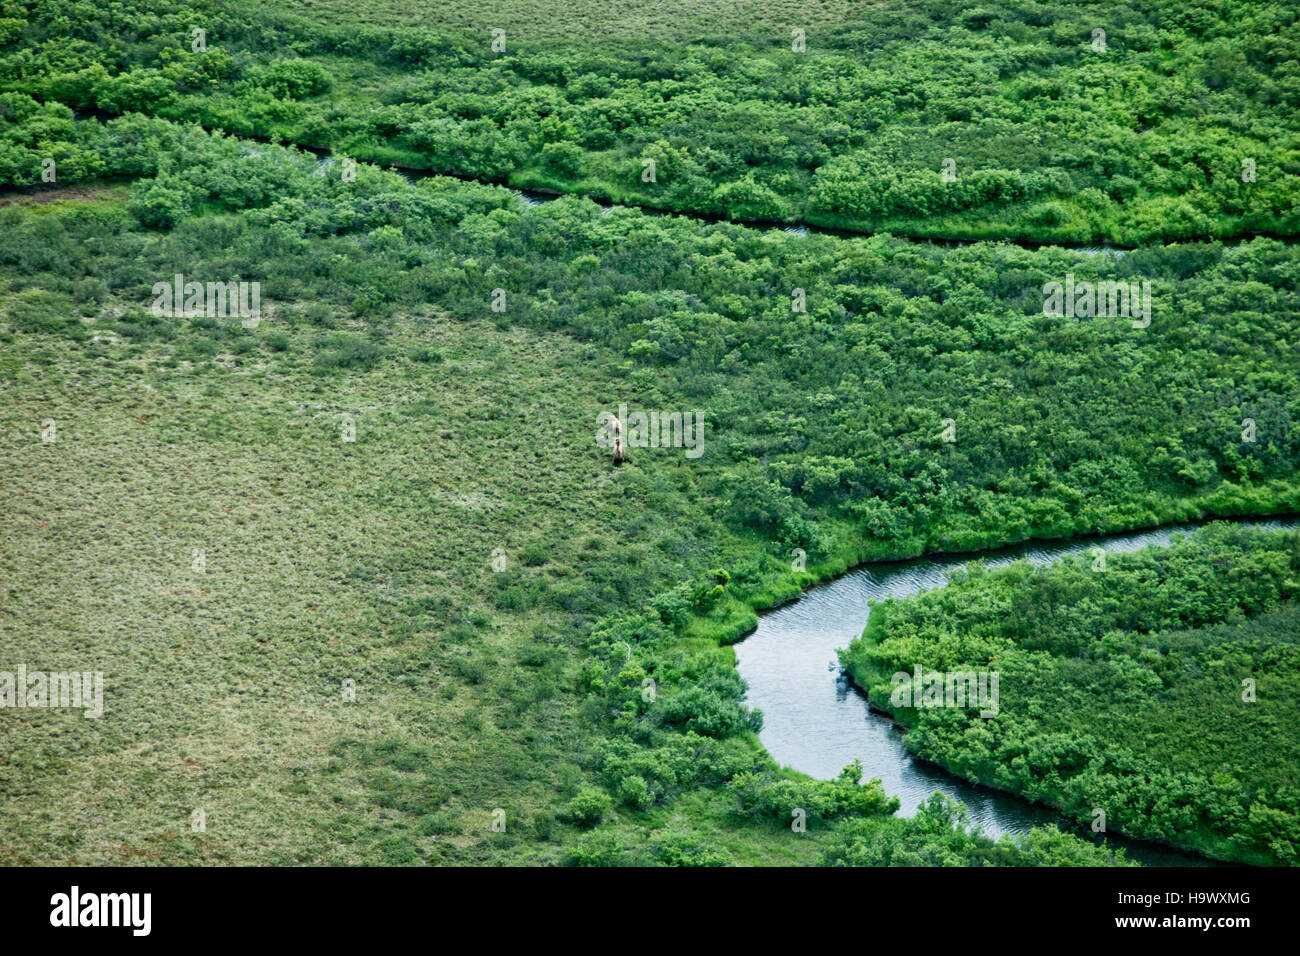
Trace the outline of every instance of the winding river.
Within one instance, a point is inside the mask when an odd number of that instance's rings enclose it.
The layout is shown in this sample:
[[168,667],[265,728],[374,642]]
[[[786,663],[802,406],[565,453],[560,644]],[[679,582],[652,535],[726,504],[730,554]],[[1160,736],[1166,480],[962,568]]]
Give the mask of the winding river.
[[[866,565],[805,593],[797,601],[761,615],[756,631],[735,646],[738,670],[748,684],[748,704],[763,711],[764,725],[759,738],[777,763],[821,779],[830,779],[855,758],[863,761],[864,779],[881,778],[885,791],[901,800],[900,814],[908,815],[937,790],[967,805],[971,822],[991,836],[1022,832],[1037,824],[1054,823],[1073,829],[1058,813],[1015,796],[965,782],[934,765],[918,761],[903,748],[900,732],[889,719],[869,712],[864,698],[840,671],[835,652],[862,633],[871,603],[945,586],[948,573],[977,558],[990,567],[1001,567],[1021,558],[1039,566],[1101,546],[1110,554],[1169,544],[1175,534],[1193,531],[1197,525],[1180,525],[1142,532],[1076,539],[1059,543],[1038,542],[974,555],[948,556]],[[1207,865],[1207,859],[1136,841],[1111,840],[1127,849],[1129,857],[1149,865]],[[1269,529],[1300,526],[1300,518],[1246,522],[1249,526]]]

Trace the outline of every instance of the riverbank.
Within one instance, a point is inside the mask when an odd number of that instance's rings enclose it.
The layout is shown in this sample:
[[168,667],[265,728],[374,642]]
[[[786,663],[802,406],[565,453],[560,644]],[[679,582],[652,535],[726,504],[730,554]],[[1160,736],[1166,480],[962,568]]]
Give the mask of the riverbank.
[[[888,792],[901,798],[903,814],[912,813],[937,789],[967,804],[972,822],[995,836],[1050,823],[1072,826],[1048,805],[1011,796],[1007,787],[988,788],[951,774],[934,761],[921,762],[903,743],[901,723],[868,713],[868,697],[855,691],[835,660],[837,651],[860,635],[871,604],[945,586],[949,575],[964,568],[970,555],[871,563],[804,592],[801,599],[761,615],[757,632],[733,646],[738,670],[749,686],[748,703],[764,712],[764,726],[758,738],[777,764],[822,779],[831,779],[851,760],[862,759],[866,778],[881,777]],[[1000,549],[986,554],[990,566],[1006,566],[1021,557],[1039,565],[1070,554],[1085,553],[1102,542],[1112,554],[1166,542],[1176,533],[1201,526],[1183,526],[1118,535],[1090,536],[1046,547],[1039,543]],[[1160,865],[1189,865],[1196,860],[1165,857],[1148,846],[1145,860]],[[1296,517],[1280,519],[1294,525]]]
[[[1292,744],[1276,729],[1290,722],[1285,689],[1297,658],[1289,578],[1243,570],[1282,560],[1291,537],[1257,532],[1296,529],[1296,518],[1213,526],[1177,541],[1178,528],[1025,553],[1033,571],[1008,569],[1017,554],[992,556],[987,571],[958,575],[952,584],[933,589],[934,578],[880,595],[908,600],[873,604],[869,624],[841,655],[847,681],[878,716],[906,734],[906,751],[970,782],[1019,795],[1083,824],[1102,807],[1108,830],[1230,862],[1276,863],[1286,860],[1286,780],[1293,779]],[[991,667],[1002,672],[1002,708],[995,722],[954,723],[932,708],[897,710],[889,700],[891,673],[913,660],[928,670],[943,669],[930,641],[946,641],[949,667]],[[1058,609],[1039,605],[1039,594],[1055,594]],[[1224,617],[1224,609],[1240,604],[1246,617]],[[1228,677],[1250,674],[1244,693]],[[1252,574],[1253,586],[1234,582],[1233,575]],[[1089,560],[1062,563],[1064,558],[1082,554]],[[1097,710],[1098,694],[1110,703]]]

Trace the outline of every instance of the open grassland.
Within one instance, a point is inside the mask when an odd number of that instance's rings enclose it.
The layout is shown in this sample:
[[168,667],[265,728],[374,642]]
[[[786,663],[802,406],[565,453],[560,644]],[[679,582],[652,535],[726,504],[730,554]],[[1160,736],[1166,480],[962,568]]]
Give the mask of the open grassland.
[[[202,369],[160,363],[159,347],[141,353],[104,341],[88,355],[38,347],[9,351],[4,399],[5,579],[5,659],[103,669],[110,710],[99,722],[73,713],[0,711],[6,730],[5,862],[357,862],[368,858],[348,845],[362,828],[384,829],[387,840],[418,845],[420,859],[465,860],[481,856],[492,809],[501,805],[517,821],[557,790],[576,756],[572,706],[511,682],[519,656],[546,674],[567,658],[555,614],[502,615],[485,599],[495,547],[511,556],[541,546],[546,579],[562,580],[587,536],[601,544],[601,517],[619,504],[617,484],[586,442],[594,397],[573,345],[429,316],[401,317],[389,342],[400,349],[437,348],[446,364],[399,361],[322,378],[291,358],[217,356]],[[388,809],[369,800],[351,758],[393,777],[386,755],[409,762],[418,739],[420,803],[445,834],[392,825]],[[207,834],[190,832],[190,813],[198,807],[207,813]],[[356,443],[341,441],[341,415],[356,419]],[[43,419],[59,423],[56,443],[38,440]],[[356,704],[344,703],[340,685],[348,677],[357,683]],[[283,322],[271,319],[262,333],[283,334]],[[194,549],[203,549],[205,571],[194,571]]]
[[[643,511],[626,488],[636,471],[612,472],[589,441],[603,382],[586,349],[567,340],[427,313],[394,317],[383,340],[396,358],[371,367],[340,365],[339,352],[311,347],[320,334],[281,311],[258,328],[259,348],[224,350],[199,363],[175,357],[195,333],[168,334],[143,348],[106,332],[71,353],[33,335],[4,348],[3,475],[7,498],[0,640],[6,660],[45,670],[103,670],[107,713],[96,721],[75,710],[0,710],[5,794],[0,858],[5,864],[374,863],[562,862],[581,830],[554,820],[578,789],[597,743],[573,693],[574,671],[584,658],[562,590],[596,588],[579,568],[628,560],[616,543]],[[728,824],[731,798],[705,792],[687,805],[610,821],[622,854],[649,861],[664,838],[745,862],[813,862],[826,838],[772,842]],[[361,324],[312,313],[345,336]],[[356,422],[356,442],[343,441],[344,415]],[[53,419],[57,440],[41,442],[41,423]],[[555,591],[548,607],[535,605],[536,589]],[[505,810],[505,832],[491,830],[496,809]],[[496,549],[505,552],[505,571],[492,570]],[[191,829],[195,810],[205,814],[204,832]],[[681,536],[659,545],[676,552]]]

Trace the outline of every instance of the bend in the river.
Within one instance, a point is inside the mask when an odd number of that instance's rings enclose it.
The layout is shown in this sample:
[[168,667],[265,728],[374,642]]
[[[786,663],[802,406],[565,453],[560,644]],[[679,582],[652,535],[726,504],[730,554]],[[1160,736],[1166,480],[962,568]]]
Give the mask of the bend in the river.
[[[761,710],[765,719],[760,739],[777,763],[818,778],[830,779],[854,759],[862,760],[866,779],[881,778],[885,792],[901,799],[900,814],[909,815],[936,790],[966,803],[972,822],[992,836],[1021,832],[1045,822],[1068,825],[1057,812],[1012,795],[963,781],[934,765],[916,759],[902,746],[902,733],[889,718],[869,712],[866,701],[838,667],[836,652],[862,633],[871,603],[946,585],[948,573],[978,558],[991,568],[1005,566],[1020,558],[1040,566],[1100,546],[1113,553],[1169,544],[1175,534],[1194,530],[1198,525],[1176,525],[1148,531],[1073,539],[1058,543],[1035,542],[974,555],[941,556],[866,565],[805,593],[796,601],[762,615],[754,632],[735,646],[738,670],[748,684],[748,704]],[[1203,858],[1136,841],[1116,840],[1134,860],[1153,865],[1206,864]],[[1300,527],[1299,518],[1248,521],[1255,528]]]

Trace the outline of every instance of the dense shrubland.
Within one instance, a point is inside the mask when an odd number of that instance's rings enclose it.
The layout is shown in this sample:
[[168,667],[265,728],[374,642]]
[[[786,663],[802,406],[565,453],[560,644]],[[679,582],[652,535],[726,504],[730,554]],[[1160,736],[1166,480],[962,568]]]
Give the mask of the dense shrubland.
[[965,808],[936,792],[912,817],[886,821],[854,820],[844,826],[822,861],[829,866],[1094,866],[1113,865],[1114,861],[1105,849],[1063,833],[1054,827],[1037,827],[1020,837],[1005,836],[997,841],[970,835]]
[[[893,240],[802,237],[655,216],[568,199],[529,209],[507,190],[433,178],[415,185],[365,166],[354,184],[304,154],[136,117],[112,129],[123,153],[147,141],[125,215],[89,213],[69,232],[55,219],[21,220],[0,239],[4,260],[31,288],[18,302],[17,328],[90,335],[76,314],[111,293],[146,309],[153,281],[193,269],[193,253],[222,237],[221,277],[259,278],[270,301],[321,297],[345,303],[355,316],[380,318],[431,301],[464,318],[488,316],[494,288],[504,288],[508,306],[498,321],[565,333],[602,348],[631,406],[705,412],[705,455],[684,472],[731,527],[755,531],[783,554],[803,547],[814,561],[914,554],[1224,515],[1300,509],[1292,471],[1300,451],[1294,369],[1286,358],[1298,333],[1297,252],[1276,241],[1153,247],[1116,258],[990,244],[948,249]],[[1117,318],[1073,319],[1043,315],[1041,285],[1070,271],[1084,279],[1151,277],[1156,305],[1147,329]],[[755,582],[740,578],[704,603],[697,584],[679,598],[686,612],[721,613]],[[333,339],[321,361],[343,365],[381,361],[383,346]],[[143,335],[172,334],[133,311],[123,318]],[[805,289],[807,312],[791,311],[795,288]],[[190,217],[180,235],[156,230]],[[243,211],[240,217],[194,215],[218,209]],[[663,612],[679,619],[672,595],[663,596]],[[1255,421],[1254,441],[1243,440],[1243,420]],[[944,441],[945,419],[952,419],[955,441]]]
[[[58,159],[65,180],[121,168],[98,152],[95,120],[74,127],[65,108],[114,115],[142,112],[379,162],[741,220],[785,220],[923,236],[1015,237],[1061,242],[1203,239],[1256,233],[1296,234],[1300,146],[1289,118],[1300,103],[1294,12],[1279,4],[1186,5],[1167,0],[1141,12],[1111,4],[992,4],[973,12],[938,2],[893,6],[810,28],[805,52],[791,52],[789,29],[752,26],[691,42],[617,36],[582,44],[536,36],[535,16],[506,17],[507,50],[494,53],[491,34],[450,16],[402,28],[312,22],[260,5],[227,2],[93,4],[80,0],[9,4],[0,43],[0,87],[38,98],[44,111],[11,100],[0,150],[0,181],[22,186],[38,181],[42,157]],[[191,30],[205,29],[205,49],[194,51]],[[642,180],[645,160],[655,161],[655,182]],[[1105,51],[1093,48],[1093,30],[1105,30]],[[1243,181],[1243,161],[1253,163],[1254,182]],[[940,178],[947,159],[956,179]]]
[[[1071,559],[1039,570],[1022,563],[994,572],[974,566],[943,589],[875,606],[865,632],[842,656],[873,702],[907,725],[906,746],[960,775],[1048,802],[1082,823],[1092,823],[1099,807],[1110,830],[1196,849],[1227,860],[1294,865],[1300,862],[1300,793],[1294,773],[1300,758],[1294,728],[1300,715],[1292,688],[1300,677],[1300,606],[1300,533],[1263,532],[1216,523],[1171,546],[1109,556],[1102,572],[1092,557]],[[999,714],[986,720],[963,708],[898,708],[890,701],[891,675],[918,665],[927,671],[995,670],[1000,673]]]

